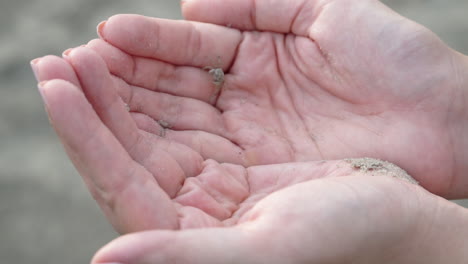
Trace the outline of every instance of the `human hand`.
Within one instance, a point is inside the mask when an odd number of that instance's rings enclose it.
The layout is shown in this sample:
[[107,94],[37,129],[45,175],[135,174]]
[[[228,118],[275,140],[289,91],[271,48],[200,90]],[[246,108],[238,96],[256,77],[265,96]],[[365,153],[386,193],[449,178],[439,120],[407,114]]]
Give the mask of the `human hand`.
[[[134,150],[143,146],[136,144],[128,144],[126,134],[133,130],[132,121],[113,89],[110,76],[97,55],[84,47],[69,53],[67,57],[75,69],[62,59],[49,56],[34,62],[37,77],[41,80],[40,88],[51,120],[67,151],[97,200],[117,229],[123,232],[154,228],[183,229],[178,231],[148,231],[124,236],[112,242],[96,254],[92,263],[250,263],[340,263],[353,261],[359,263],[437,263],[443,262],[458,263],[467,258],[464,240],[468,234],[464,228],[467,216],[464,210],[408,182],[381,176],[402,176],[401,172],[387,164],[375,163],[371,172],[352,161],[326,161],[257,166],[246,169],[239,165],[219,164],[214,161],[205,161],[202,173],[186,180],[179,193],[171,198],[156,183],[164,175],[151,173],[153,168],[137,157]],[[171,149],[165,147],[166,140],[140,132],[153,153],[146,153],[149,160],[156,156],[164,161]],[[174,171],[174,162],[163,163],[153,160],[159,168],[168,172]],[[170,143],[174,149],[180,147],[178,143]],[[365,174],[377,174],[373,177]]]
[[[101,38],[119,49],[97,39],[88,45],[103,57],[112,73],[126,82],[120,93],[132,111],[142,113],[136,120],[139,127],[151,133],[160,134],[161,128],[154,124],[159,120],[170,125],[165,134],[166,138],[185,144],[200,153],[203,158],[247,166],[288,162],[368,156],[389,160],[403,167],[430,191],[450,198],[467,196],[468,179],[461,173],[467,169],[463,157],[468,146],[461,140],[464,106],[462,85],[466,86],[466,59],[448,48],[430,31],[396,14],[377,1],[228,1],[194,0],[182,2],[185,18],[217,24],[221,26],[181,21],[173,21],[125,15],[112,17],[98,28]],[[225,72],[224,84],[213,108],[208,104],[217,92],[211,75],[202,69],[207,66],[221,67]]]
[[33,61],[33,67],[37,77],[41,81],[39,86],[52,124],[56,130],[73,162],[87,184],[91,192],[115,228],[122,233],[151,229],[180,229],[200,227],[214,227],[235,225],[256,203],[266,196],[288,186],[320,177],[347,175],[351,166],[345,166],[345,170],[333,162],[321,166],[306,164],[308,166],[286,165],[271,166],[261,170],[257,166],[246,168],[240,165],[225,163],[221,164],[213,160],[204,160],[198,153],[179,143],[137,129],[133,120],[116,91],[121,81],[112,77],[102,59],[94,52],[88,48],[83,47],[65,52],[65,59],[49,56]]
[[369,172],[357,171],[346,161],[330,161],[257,166],[248,169],[249,194],[240,206],[240,210],[233,217],[238,218],[233,225],[213,226],[206,221],[208,228],[186,229],[175,231],[154,230],[125,235],[113,241],[98,252],[91,263],[192,263],[352,263],[426,263],[465,263],[467,256],[468,214],[465,209],[436,196],[413,184],[388,177],[387,173],[393,173],[391,169],[383,172],[371,172],[381,177],[370,177]]

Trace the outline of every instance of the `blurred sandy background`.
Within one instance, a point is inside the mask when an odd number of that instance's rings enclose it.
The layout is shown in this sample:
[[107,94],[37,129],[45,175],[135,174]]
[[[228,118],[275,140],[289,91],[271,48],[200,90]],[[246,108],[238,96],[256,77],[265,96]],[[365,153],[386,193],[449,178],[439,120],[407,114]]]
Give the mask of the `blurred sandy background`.
[[[95,37],[95,25],[113,14],[120,13],[133,13],[170,18],[180,18],[179,0],[0,0],[0,263],[34,263],[39,264],[88,263],[93,254],[97,249],[116,236],[97,207],[65,155],[55,135],[49,126],[29,65],[30,59],[47,54],[60,54],[66,48],[79,45]],[[425,25],[434,31],[451,46],[468,55],[468,0],[386,0],[385,2],[402,14]]]

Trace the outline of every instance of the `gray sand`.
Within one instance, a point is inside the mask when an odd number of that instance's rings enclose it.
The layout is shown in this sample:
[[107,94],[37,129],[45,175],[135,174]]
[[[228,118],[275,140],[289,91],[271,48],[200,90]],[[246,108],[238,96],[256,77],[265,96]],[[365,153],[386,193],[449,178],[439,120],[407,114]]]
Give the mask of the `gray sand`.
[[406,172],[406,171],[392,163],[385,161],[377,159],[369,158],[357,158],[355,159],[346,159],[345,161],[349,163],[352,167],[370,176],[384,176],[396,178],[404,180],[409,182],[413,184],[418,184],[418,182]]
[[[0,0],[0,137],[0,226],[0,263],[30,263],[41,264],[88,263],[95,250],[116,236],[97,207],[65,155],[63,150],[48,123],[29,65],[29,60],[47,54],[60,54],[66,48],[79,45],[95,36],[95,25],[114,13],[137,13],[160,17],[179,18],[179,0]],[[433,30],[452,47],[468,55],[468,20],[466,16],[468,1],[464,0],[387,0],[397,11],[427,26]]]

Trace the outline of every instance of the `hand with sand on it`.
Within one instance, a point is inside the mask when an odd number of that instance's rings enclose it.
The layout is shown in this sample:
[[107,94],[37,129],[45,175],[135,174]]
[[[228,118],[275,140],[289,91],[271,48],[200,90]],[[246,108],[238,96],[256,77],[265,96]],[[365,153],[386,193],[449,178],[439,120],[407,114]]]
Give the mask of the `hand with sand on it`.
[[[357,171],[342,160],[317,163],[311,162],[307,163],[257,166],[249,169],[251,195],[244,204],[257,201],[233,226],[190,229],[175,231],[154,230],[125,235],[113,241],[96,253],[91,264],[108,263],[135,264],[158,263],[215,264],[260,263],[276,264],[329,263],[339,264],[344,263],[416,264],[464,263],[468,257],[468,246],[466,242],[468,213],[466,209],[432,194],[416,185],[389,177],[395,171],[373,172],[375,178],[367,175],[372,172]],[[263,189],[256,189],[273,180],[277,182]],[[297,183],[287,187],[292,181]]]
[[[448,252],[461,249],[466,230],[451,234],[439,227],[461,226],[467,217],[465,211],[412,185],[384,177],[370,178],[343,161],[316,162],[258,166],[264,164],[346,156],[378,156],[396,161],[413,171],[424,185],[448,195],[462,195],[457,186],[438,185],[447,181],[462,182],[460,177],[442,177],[441,171],[456,170],[446,162],[456,150],[445,147],[428,153],[432,146],[453,139],[455,128],[444,134],[439,129],[427,130],[442,123],[440,115],[445,115],[447,123],[458,116],[459,102],[444,105],[458,90],[444,74],[460,64],[454,63],[447,69],[442,57],[456,63],[462,61],[458,54],[452,53],[430,33],[392,13],[376,2],[363,1],[351,6],[339,0],[320,7],[314,0],[300,6],[287,27],[288,9],[278,3],[267,9],[257,8],[251,24],[241,16],[249,8],[248,1],[225,1],[209,7],[206,2],[194,0],[185,4],[187,18],[203,17],[203,8],[217,8],[218,12],[209,22],[224,24],[223,19],[233,20],[230,26],[250,31],[190,22],[151,19],[137,16],[116,16],[100,26],[100,34],[110,45],[101,40],[92,41],[87,48],[78,48],[64,53],[65,60],[49,56],[34,61],[33,65],[50,118],[68,153],[93,194],[116,229],[123,233],[149,229],[184,229],[198,227],[212,228],[175,231],[150,231],[122,237],[99,252],[93,262],[147,263],[184,261],[191,263],[297,263],[306,262],[381,261],[384,254],[392,262],[413,263],[415,258],[426,257],[429,264],[444,252],[456,259],[468,251]],[[203,69],[207,66],[222,67],[227,74],[214,108],[209,104],[217,92],[212,76]],[[338,30],[351,24],[336,24],[337,16],[353,20],[355,34]],[[440,161],[441,169],[422,174],[430,162]],[[384,40],[396,40],[392,49],[375,35],[376,30]],[[411,249],[414,244],[432,254],[423,254]],[[431,41],[428,50],[421,50],[421,40]],[[426,160],[410,154],[424,153],[432,159]],[[230,5],[239,5],[229,16],[227,10]],[[414,66],[402,73],[401,69],[405,63]],[[274,21],[270,13],[283,11]],[[434,67],[438,69],[430,75],[424,73]],[[401,145],[401,139],[415,142]],[[375,26],[365,19],[374,17]],[[131,113],[125,109],[124,101],[128,103]],[[270,23],[259,23],[270,16]],[[441,92],[435,99],[428,95]]]
[[[185,18],[214,24],[167,20],[130,15],[116,15],[98,27],[102,40],[93,40],[87,45],[103,57],[115,79],[120,95],[129,106],[138,128],[183,144],[200,154],[202,158],[248,166],[289,162],[369,156],[391,161],[403,167],[431,192],[451,198],[466,198],[468,181],[463,172],[467,170],[465,151],[468,147],[468,142],[463,139],[466,129],[466,79],[468,68],[466,57],[451,50],[429,30],[396,14],[378,1],[368,0],[304,1],[193,0],[181,2]],[[226,72],[221,86],[213,83],[213,77],[205,67],[221,68]],[[216,98],[214,106],[210,104]]]
[[[66,60],[52,56],[36,59],[32,64],[37,77],[40,81],[39,88],[51,121],[72,160],[95,198],[115,228],[122,233],[145,230],[152,230],[122,236],[101,249],[94,257],[92,263],[120,263],[124,264],[163,263],[346,263],[440,263],[440,255],[451,264],[466,259],[465,239],[468,234],[465,224],[468,218],[466,210],[428,192],[413,183],[404,171],[393,165],[376,160],[321,161],[244,167],[240,165],[204,160],[200,168],[190,168],[191,160],[201,160],[197,153],[178,143],[138,130],[114,89],[113,80],[101,58],[89,48],[79,48],[65,53]],[[147,152],[136,151],[145,147]],[[178,154],[182,149],[186,155]]]
[[[201,160],[197,153],[178,143],[138,130],[114,89],[113,80],[101,58],[88,48],[79,48],[65,53],[66,60],[49,55],[32,62],[50,119],[69,155],[97,201],[115,228],[122,233],[145,230],[152,230],[123,236],[107,245],[96,254],[91,263],[193,263],[341,263],[345,262],[366,263],[414,263],[421,260],[425,263],[440,263],[438,258],[442,256],[453,263],[465,258],[466,249],[463,244],[468,232],[464,225],[468,217],[466,210],[434,195],[409,182],[405,172],[390,164],[375,160],[324,161],[254,166],[247,168],[240,165],[204,160],[200,168],[190,168],[190,159]],[[461,227],[455,235],[447,230],[456,226]],[[144,147],[148,148],[146,152],[134,151]],[[178,155],[182,149],[186,155]]]
[[[468,218],[466,210],[434,195],[409,182],[406,174],[395,166],[375,160],[326,161],[255,166],[247,168],[233,164],[220,164],[212,160],[204,160],[202,171],[192,176],[197,170],[183,166],[191,163],[186,157],[197,157],[194,151],[187,156],[176,155],[184,146],[137,130],[113,88],[112,79],[99,57],[87,48],[80,48],[66,53],[66,60],[49,56],[33,61],[36,76],[42,81],[39,85],[51,121],[72,160],[100,205],[118,231],[125,232],[147,229],[179,229],[178,231],[154,230],[125,235],[113,241],[98,252],[93,259],[92,264],[105,263],[139,264],[148,263],[346,263],[440,263],[441,258],[454,264],[467,258],[464,242],[468,232],[464,224]],[[179,169],[191,177],[185,180],[181,188],[178,176]],[[146,143],[149,151],[142,155],[134,150]],[[139,138],[135,133],[143,133],[143,142],[125,140]],[[454,236],[453,227],[460,227]]]

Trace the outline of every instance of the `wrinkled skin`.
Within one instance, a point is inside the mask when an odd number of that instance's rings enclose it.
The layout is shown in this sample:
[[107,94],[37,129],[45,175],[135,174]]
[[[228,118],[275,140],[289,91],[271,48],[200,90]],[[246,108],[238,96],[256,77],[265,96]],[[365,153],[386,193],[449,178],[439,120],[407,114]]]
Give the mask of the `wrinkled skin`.
[[[162,119],[171,125],[172,130],[165,133],[168,139],[183,143],[200,153],[203,158],[247,166],[302,161],[335,159],[369,156],[391,161],[401,166],[418,179],[424,187],[435,193],[449,197],[460,197],[466,195],[467,180],[461,178],[460,171],[464,163],[456,148],[460,130],[459,123],[464,117],[463,84],[460,72],[466,65],[462,63],[465,58],[449,49],[430,31],[393,13],[376,1],[309,1],[295,7],[288,7],[280,19],[269,22],[271,14],[263,10],[261,0],[256,8],[255,23],[241,17],[230,20],[232,28],[187,22],[178,22],[131,16],[116,16],[99,27],[100,36],[106,41],[124,51],[119,52],[101,40],[93,41],[88,45],[103,57],[112,73],[124,80],[119,93],[134,111],[148,115],[136,117],[138,126],[151,133],[160,134],[160,128],[154,127],[154,120]],[[200,68],[217,65],[219,56],[226,75],[221,94],[214,107],[207,105],[216,89],[211,76],[202,72]],[[188,19],[193,12],[213,23],[228,24],[198,10],[189,2],[184,5]],[[237,21],[245,21],[240,26]],[[230,19],[223,16],[218,19]]]
[[[466,71],[466,58],[449,49],[431,32],[395,14],[376,1],[292,1],[287,7],[283,2],[257,1],[254,9],[250,0],[225,1],[193,0],[183,4],[184,15],[189,19],[210,23],[165,20],[129,15],[114,16],[98,27],[101,39],[91,41],[86,46],[66,51],[63,59],[49,55],[32,63],[39,85],[51,120],[70,157],[110,221],[120,233],[152,229],[182,229],[204,227],[218,227],[181,232],[157,231],[122,237],[95,256],[94,262],[155,263],[159,261],[190,260],[194,263],[208,263],[222,257],[226,264],[230,256],[217,246],[221,238],[232,250],[234,262],[285,263],[293,251],[296,262],[313,261],[337,263],[344,260],[375,261],[371,256],[363,256],[361,250],[371,245],[378,251],[396,244],[389,252],[398,255],[400,237],[378,237],[379,231],[400,234],[416,229],[414,237],[419,239],[418,217],[432,211],[451,212],[460,210],[415,186],[390,179],[365,177],[338,159],[367,156],[389,160],[403,167],[431,192],[449,197],[465,197],[467,180],[463,178],[463,142],[457,141],[464,130],[464,81],[461,72]],[[203,67],[215,67],[219,56],[225,75],[220,95],[214,105],[209,102],[217,87]],[[332,241],[332,246],[325,251],[320,241],[334,235],[337,227],[346,239]],[[361,218],[356,212],[366,215],[367,222],[356,228],[345,223],[359,223]],[[179,249],[191,247],[199,249],[181,254]],[[290,248],[280,250],[285,241],[291,241]],[[395,221],[402,215],[407,216],[405,223]],[[387,219],[382,231],[374,228]],[[432,236],[426,235],[421,243],[431,241]],[[376,210],[374,201],[382,201]],[[433,224],[440,220],[436,214]]]

